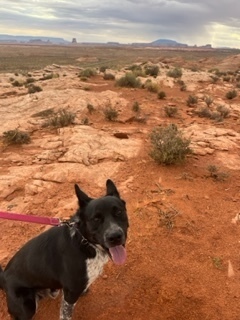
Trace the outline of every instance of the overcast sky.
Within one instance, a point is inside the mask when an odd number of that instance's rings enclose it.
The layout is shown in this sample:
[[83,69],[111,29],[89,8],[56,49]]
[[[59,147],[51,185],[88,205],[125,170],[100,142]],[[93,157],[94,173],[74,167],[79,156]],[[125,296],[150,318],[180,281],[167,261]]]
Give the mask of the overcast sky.
[[71,40],[74,36],[78,42],[100,42],[117,41],[122,43],[141,42],[151,42],[158,39],[171,39],[183,43],[202,45],[210,43],[215,47],[224,46],[236,47],[240,48],[240,0],[119,0],[45,0],[0,0],[0,34],[62,37],[67,40]]

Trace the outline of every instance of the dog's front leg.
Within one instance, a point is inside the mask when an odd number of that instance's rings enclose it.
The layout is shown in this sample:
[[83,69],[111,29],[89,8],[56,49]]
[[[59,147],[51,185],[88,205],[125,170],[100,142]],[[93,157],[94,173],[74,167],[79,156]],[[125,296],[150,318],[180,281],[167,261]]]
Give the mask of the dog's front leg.
[[60,314],[60,320],[71,320],[72,318],[73,311],[75,304],[69,304],[69,303],[65,301],[64,296],[63,294],[61,305]]

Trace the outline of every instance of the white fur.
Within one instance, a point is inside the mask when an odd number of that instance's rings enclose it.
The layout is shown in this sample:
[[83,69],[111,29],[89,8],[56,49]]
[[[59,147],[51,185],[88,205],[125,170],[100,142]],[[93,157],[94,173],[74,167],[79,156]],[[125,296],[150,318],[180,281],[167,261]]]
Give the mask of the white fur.
[[86,260],[87,272],[88,281],[86,289],[91,285],[102,272],[103,270],[103,266],[108,262],[109,258],[107,253],[103,250],[101,246],[97,246],[95,247],[96,251],[96,257],[91,259],[88,259]]

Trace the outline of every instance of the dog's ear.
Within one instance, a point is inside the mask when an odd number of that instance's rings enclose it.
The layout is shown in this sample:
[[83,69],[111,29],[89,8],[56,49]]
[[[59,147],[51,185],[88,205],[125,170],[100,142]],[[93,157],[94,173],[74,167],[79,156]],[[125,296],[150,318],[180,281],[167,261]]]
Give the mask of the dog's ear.
[[77,184],[75,184],[75,192],[77,196],[79,203],[79,204],[81,208],[86,206],[92,199],[86,194],[81,190]]
[[113,196],[117,196],[116,197],[120,198],[119,192],[118,191],[115,185],[112,180],[109,179],[106,181],[107,195]]

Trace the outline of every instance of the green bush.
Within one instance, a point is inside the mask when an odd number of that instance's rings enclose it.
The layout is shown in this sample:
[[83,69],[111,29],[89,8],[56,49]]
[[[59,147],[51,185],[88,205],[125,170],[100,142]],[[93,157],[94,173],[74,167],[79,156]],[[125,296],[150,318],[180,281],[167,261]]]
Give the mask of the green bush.
[[125,76],[124,76],[120,78],[116,81],[116,85],[120,86],[121,87],[138,88],[141,86],[141,83],[139,79],[137,79],[135,75],[131,72],[127,73],[126,72]]
[[206,102],[207,107],[211,107],[210,106],[213,102],[213,98],[209,96],[205,96],[204,99],[205,104]]
[[159,73],[159,66],[157,65],[148,65],[150,66],[146,66],[145,69],[145,74],[150,76],[157,77]]
[[115,121],[117,119],[118,115],[118,111],[114,108],[111,106],[107,106],[109,107],[106,107],[104,111],[105,119],[109,121]]
[[103,79],[106,80],[115,80],[115,76],[113,74],[109,73],[104,73]]
[[28,87],[28,93],[31,94],[38,92],[41,92],[42,90],[43,89],[39,86],[32,84],[29,86]]
[[15,130],[11,130],[4,132],[3,133],[3,142],[7,144],[25,144],[30,143],[30,135],[26,132],[21,131],[17,129],[13,129]]
[[227,106],[222,105],[218,105],[217,108],[217,112],[219,112],[222,118],[224,118],[228,117],[228,116],[230,112],[229,108],[225,107]]
[[147,80],[144,85],[144,89],[145,87],[148,91],[157,93],[159,89],[159,88],[158,84],[151,81],[152,80]]
[[96,75],[96,70],[91,68],[87,68],[83,70],[82,70],[79,75],[80,78],[84,77],[88,78],[92,77]]
[[164,164],[168,165],[178,163],[184,161],[187,155],[191,153],[190,144],[190,140],[183,138],[181,131],[179,131],[177,126],[173,124],[169,124],[171,125],[165,126],[155,127],[151,133],[150,136],[152,147],[152,151],[151,149],[150,155],[156,162],[160,164]]
[[132,111],[136,112],[136,113],[140,112],[141,109],[139,104],[136,100],[133,104],[132,109]]
[[198,98],[196,96],[190,95],[189,96],[187,100],[187,105],[190,106],[196,105],[198,101]]
[[174,117],[176,116],[178,112],[178,108],[175,106],[164,106],[164,110],[167,117]]
[[158,99],[164,99],[166,97],[166,93],[164,91],[160,91],[159,93],[158,91]]
[[48,119],[43,125],[43,127],[53,127],[58,128],[65,127],[69,125],[74,123],[74,120],[76,116],[75,114],[64,109],[63,109],[61,110],[60,110],[55,114]]
[[167,76],[174,78],[181,78],[182,74],[182,70],[179,68],[175,68],[171,70],[170,69],[167,73]]
[[232,99],[236,97],[237,97],[237,91],[235,90],[233,90],[226,93],[226,98],[231,100]]
[[89,103],[87,105],[88,112],[91,114],[95,111],[95,109],[93,105]]

